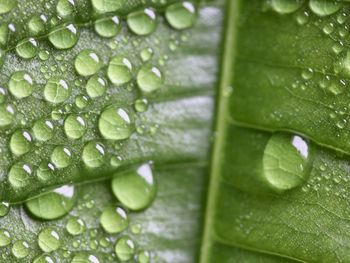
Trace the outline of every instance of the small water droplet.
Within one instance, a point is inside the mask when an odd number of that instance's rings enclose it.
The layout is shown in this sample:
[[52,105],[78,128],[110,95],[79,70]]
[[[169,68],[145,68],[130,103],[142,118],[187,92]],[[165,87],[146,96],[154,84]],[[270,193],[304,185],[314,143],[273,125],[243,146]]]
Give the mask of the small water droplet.
[[127,22],[128,26],[135,34],[140,35],[147,35],[155,31],[155,30],[157,26],[157,18],[156,14],[153,9],[149,8],[144,8],[146,9],[130,13],[127,17]]
[[131,259],[134,255],[135,251],[135,245],[133,241],[128,237],[126,236],[122,236],[124,237],[119,238],[115,246],[115,252],[118,258],[122,261],[127,261]]
[[60,247],[60,243],[61,244],[59,235],[56,230],[55,230],[52,228],[46,228],[39,233],[38,238],[38,244],[42,251],[43,250],[45,252],[51,252],[56,250]]
[[75,68],[79,75],[84,76],[89,76],[94,74],[102,67],[103,63],[99,56],[95,51],[87,49],[85,49],[80,52],[75,59]]
[[17,71],[10,77],[9,86],[9,92],[17,98],[20,99],[30,96],[32,94],[34,87],[34,82],[32,76],[28,73],[24,71]]
[[106,232],[111,234],[116,233],[122,232],[124,230],[128,227],[129,223],[128,215],[124,209],[118,206],[117,207],[111,206],[107,206],[103,211],[101,215],[100,220],[101,225]]
[[[174,28],[180,30],[192,27],[196,19],[196,11],[195,7],[191,2],[185,1],[181,3],[176,3],[168,6],[166,9],[165,16],[169,24]],[[286,0],[288,1],[283,1],[285,2],[289,1],[289,3],[292,2],[296,2],[298,1],[294,1]],[[274,3],[277,0],[273,0]],[[281,0],[277,1],[281,2]]]

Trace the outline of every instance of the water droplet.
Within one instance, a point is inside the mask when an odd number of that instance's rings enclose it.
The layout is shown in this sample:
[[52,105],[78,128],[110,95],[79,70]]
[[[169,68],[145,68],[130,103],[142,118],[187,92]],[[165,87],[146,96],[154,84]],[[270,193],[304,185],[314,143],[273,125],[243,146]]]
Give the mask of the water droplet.
[[13,153],[18,156],[27,153],[31,148],[31,146],[32,138],[29,132],[20,130],[18,130],[12,134],[10,141],[10,148]]
[[72,156],[71,152],[67,147],[61,146],[57,146],[54,150],[51,155],[51,160],[55,167],[60,168],[58,169],[64,168],[69,166],[72,160]]
[[151,165],[149,163],[145,163],[134,169],[124,173],[121,175],[116,175],[112,180],[112,189],[114,194],[121,203],[126,207],[132,210],[139,210],[143,209],[147,207],[151,204],[155,197],[156,191],[156,186]]
[[102,144],[94,142],[88,142],[84,147],[82,155],[82,158],[84,162],[88,167],[93,168],[100,167],[104,162],[104,158],[105,152],[104,147]]
[[135,252],[135,245],[133,241],[128,237],[126,236],[122,236],[117,242],[115,246],[115,251],[118,258],[122,261],[126,261],[130,260],[133,256]]
[[127,17],[127,22],[128,26],[135,34],[140,35],[147,35],[155,31],[155,30],[157,26],[157,19],[156,14],[153,9],[148,8],[144,8],[146,9],[130,13]]
[[121,28],[121,24],[119,19],[118,16],[112,16],[114,17],[109,17],[103,18],[96,20],[94,24],[94,28],[97,34],[99,34],[101,37],[110,38],[115,36],[120,32]]
[[5,216],[9,213],[10,207],[9,203],[4,201],[3,201],[1,202],[0,203],[0,217],[4,217]]
[[68,25],[61,27],[57,28],[50,32],[49,37],[48,35],[49,40],[53,45],[55,47],[58,49],[68,49],[72,47],[77,43],[78,39],[78,31],[77,27],[73,24],[68,24]]
[[74,235],[78,235],[82,234],[85,230],[85,224],[83,220],[78,218],[73,217],[69,219],[66,225],[66,230],[67,230],[69,234]]
[[34,38],[30,38],[28,39],[18,43],[16,47],[16,51],[18,55],[19,56],[24,59],[28,59],[32,58],[36,56],[38,52],[38,48],[36,40]]
[[[194,5],[190,2],[184,1],[186,2],[171,4],[173,5],[168,6],[165,13],[165,16],[169,24],[174,28],[179,30],[188,28],[192,27],[195,21],[196,17],[196,11]],[[289,1],[290,3],[290,0],[285,1],[285,2]]]
[[2,87],[0,87],[0,104],[4,103],[5,102],[6,94],[6,90]]
[[113,12],[118,10],[129,4],[128,0],[109,1],[101,0],[92,0],[92,5],[95,10],[100,13],[104,13]]
[[89,96],[92,98],[98,97],[104,95],[105,91],[106,93],[107,86],[107,82],[104,78],[97,76],[99,75],[95,75],[91,77],[90,78],[87,83],[85,88]]
[[13,74],[10,78],[9,85],[9,90],[13,96],[14,95],[16,98],[21,99],[29,96],[32,94],[34,87],[34,82],[32,76],[28,73],[24,71],[18,71]]
[[334,27],[333,23],[329,23],[325,25],[324,24],[323,31],[324,33],[328,35],[332,33],[334,31]]
[[144,49],[140,52],[140,56],[142,60],[143,61],[145,62],[150,60],[153,54],[153,52],[152,48],[146,48]]
[[309,6],[310,8],[316,15],[321,16],[327,16],[332,14],[338,11],[342,6],[342,2],[335,0],[337,1],[319,0],[310,0],[309,2]]
[[73,139],[78,139],[82,137],[86,132],[87,128],[85,121],[82,117],[74,114],[71,114],[65,119],[64,124],[64,131],[68,138]]
[[263,176],[269,185],[269,186],[278,191],[282,191],[294,188],[304,183],[309,175],[312,159],[312,154],[310,154],[310,148],[307,141],[300,137],[300,136],[281,133],[273,134],[265,147],[263,158]]
[[14,119],[14,108],[10,105],[0,105],[0,127],[5,127],[13,123]]
[[100,220],[101,225],[106,232],[112,234],[121,232],[127,228],[129,223],[128,216],[125,210],[119,206],[115,207],[111,206],[107,206],[103,211],[101,215]]
[[28,29],[31,34],[35,36],[42,34],[45,32],[45,24],[47,21],[47,19],[45,15],[34,15],[28,22]]
[[82,109],[86,107],[88,103],[88,98],[86,96],[80,95],[76,97],[75,102],[76,106],[80,109]]
[[137,99],[135,102],[135,110],[139,112],[143,112],[147,111],[148,107],[148,103],[147,99]]
[[46,141],[50,140],[53,136],[53,133],[54,127],[52,122],[48,120],[42,119],[41,120],[37,120],[34,124],[32,130],[35,137],[38,141]]
[[107,139],[116,140],[120,140],[129,138],[134,129],[132,120],[130,115],[126,109],[122,108],[117,105],[112,105],[104,110],[100,116],[99,121],[99,130],[103,137]]
[[132,233],[136,235],[141,233],[141,224],[139,223],[133,223],[130,225],[130,229]]
[[52,228],[46,228],[39,233],[38,238],[38,244],[42,251],[43,250],[45,252],[51,252],[57,250],[60,246],[60,238],[58,233]]
[[66,18],[72,15],[74,11],[75,5],[75,0],[59,0],[56,7],[56,10],[59,16],[63,18]]
[[42,161],[39,166],[36,172],[36,174],[39,180],[44,181],[44,182],[49,181],[52,177],[55,170],[55,168],[53,164],[47,161]]
[[121,85],[126,83],[130,81],[132,77],[132,68],[133,68],[131,63],[127,58],[120,56],[115,56],[117,57],[113,57],[109,63],[107,73],[108,77],[113,84],[117,85]]
[[53,77],[48,80],[48,81],[45,86],[44,91],[44,96],[46,100],[50,102],[55,104],[64,102],[69,96],[70,94],[70,89],[66,81],[58,77]]
[[149,263],[150,261],[150,255],[148,251],[145,251],[143,250],[139,252],[138,255],[138,262],[141,263]]
[[0,0],[0,14],[3,14],[8,12],[12,10],[13,8],[17,6],[17,0]]
[[30,180],[32,173],[32,168],[27,164],[21,162],[13,165],[10,170],[8,175],[8,179],[10,183],[13,188],[22,188],[28,186],[30,182]]
[[296,19],[298,24],[301,25],[302,25],[306,24],[309,20],[309,13],[306,11],[304,11],[297,15]]
[[140,89],[144,92],[148,93],[153,92],[157,90],[161,87],[163,81],[162,79],[162,75],[158,68],[154,67],[156,66],[151,66],[148,65],[141,67],[137,75],[137,83]]
[[37,257],[33,260],[33,263],[55,263],[55,261],[51,256],[44,254],[41,255]]
[[72,263],[100,263],[99,259],[94,255],[88,254],[78,254],[74,256],[71,262]]
[[17,258],[26,258],[29,253],[29,245],[26,241],[20,240],[19,240],[15,242],[12,247],[12,254]]
[[295,12],[297,10],[303,5],[304,1],[305,0],[272,0],[271,5],[274,10],[279,13],[283,14],[287,14]]
[[38,218],[47,220],[51,220],[59,218],[67,214],[73,207],[75,203],[75,194],[74,196],[75,191],[74,186],[68,185],[64,185],[50,192],[41,195],[35,198],[29,200],[25,203],[27,208],[31,214]]
[[0,229],[0,247],[8,246],[11,242],[11,236],[9,232],[5,229]]
[[86,49],[80,52],[75,59],[75,68],[79,75],[84,76],[89,76],[94,74],[102,67],[103,63],[102,61],[96,52],[92,50]]

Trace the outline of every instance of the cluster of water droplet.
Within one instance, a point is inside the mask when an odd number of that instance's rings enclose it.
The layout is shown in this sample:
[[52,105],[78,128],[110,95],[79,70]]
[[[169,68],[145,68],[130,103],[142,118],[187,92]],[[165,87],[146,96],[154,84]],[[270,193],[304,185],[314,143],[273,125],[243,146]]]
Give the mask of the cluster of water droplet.
[[[54,3],[55,13],[26,15],[23,23],[7,22],[0,24],[0,63],[6,70],[1,78],[0,97],[0,150],[6,173],[5,177],[1,172],[1,180],[8,192],[3,195],[24,197],[33,190],[38,190],[40,186],[57,185],[57,182],[71,182],[74,174],[83,173],[98,173],[102,170],[112,171],[121,165],[123,158],[114,152],[136,131],[141,135],[147,130],[143,125],[137,126],[138,117],[142,121],[142,113],[147,111],[150,98],[160,90],[164,82],[164,74],[160,68],[168,56],[159,57],[158,66],[152,59],[154,51],[151,47],[144,47],[139,55],[141,59],[136,59],[134,54],[127,55],[120,52],[116,55],[104,56],[96,49],[79,47],[79,39],[87,32],[84,28],[92,26],[97,35],[112,50],[121,47],[115,39],[123,34],[133,34],[141,39],[146,38],[156,30],[160,21],[164,21],[175,30],[187,29],[194,24],[196,16],[195,6],[187,1],[171,4],[165,8],[164,19],[155,9],[148,7],[122,15],[117,12],[125,3],[118,1],[90,0],[93,11],[93,20],[80,22],[75,17],[79,15],[77,0],[60,0]],[[136,168],[115,176],[110,185],[119,204],[106,206],[100,214],[100,225],[107,234],[122,234],[130,227],[128,211],[137,211],[147,208],[152,202],[156,194],[156,186],[151,164],[146,162]],[[67,215],[76,205],[77,194],[75,186],[70,184],[61,186],[25,202],[25,208],[30,216],[44,220],[55,220]],[[127,261],[135,257],[141,263],[150,262],[149,252],[137,248],[136,242],[125,233],[116,239],[114,246],[115,254],[120,261]],[[59,229],[49,227],[41,231],[37,238],[38,245],[44,254],[36,258],[33,262],[56,262],[51,253],[59,249],[62,243],[60,239]],[[27,257],[30,253],[30,242],[23,240],[13,240],[9,229],[0,229],[0,247],[7,247],[11,245],[11,253],[18,259]],[[66,226],[66,231],[73,236],[80,236],[87,228],[86,222],[77,217],[69,217]],[[18,16],[17,1],[0,0],[0,15],[11,17],[11,12]],[[77,253],[70,262],[102,262],[97,255]],[[124,92],[125,88],[130,91],[133,102],[113,100],[119,92]],[[1,202],[0,207],[0,216],[6,216],[9,211],[9,202]],[[26,61],[32,61],[36,64],[40,64],[40,73],[35,71]],[[176,39],[167,46],[173,51],[180,45]],[[74,56],[73,61],[65,58],[68,48]],[[107,237],[99,242],[102,247],[111,242]],[[19,61],[14,68],[9,65],[11,59]],[[148,129],[152,135],[157,131],[158,125]],[[131,233],[139,232],[138,228],[131,224]],[[27,34],[25,38],[19,39],[23,32]],[[50,0],[46,5],[51,8],[53,4]],[[78,247],[79,243],[73,243],[74,248]],[[134,85],[138,87],[138,91],[133,90]],[[135,39],[135,45],[141,41]],[[123,28],[124,19],[127,27]]]

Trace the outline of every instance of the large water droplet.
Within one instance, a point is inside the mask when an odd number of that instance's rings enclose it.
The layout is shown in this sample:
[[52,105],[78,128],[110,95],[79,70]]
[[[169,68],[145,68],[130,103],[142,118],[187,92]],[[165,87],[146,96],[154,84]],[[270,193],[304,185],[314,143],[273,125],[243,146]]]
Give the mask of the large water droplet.
[[312,155],[310,152],[310,148],[307,142],[302,138],[300,136],[281,133],[276,133],[270,138],[265,148],[263,158],[263,176],[269,185],[269,186],[278,191],[282,191],[294,188],[304,183],[309,175],[312,159]]
[[67,214],[73,207],[75,203],[75,197],[74,192],[75,194],[74,186],[64,185],[64,186],[57,188],[51,192],[43,194],[35,198],[26,201],[26,208],[30,211],[32,215],[41,219],[51,220],[59,218]]
[[143,209],[147,207],[151,204],[154,199],[156,192],[156,186],[151,165],[148,163],[140,165],[137,169],[115,176],[112,180],[112,188],[113,192],[119,201],[126,207],[132,210],[139,210]]
[[69,234],[74,235],[78,235],[82,234],[85,230],[85,224],[83,220],[78,218],[73,217],[69,219],[66,225],[66,230],[67,230]]
[[61,27],[55,29],[50,32],[48,37],[51,43],[58,49],[68,49],[72,47],[77,43],[78,39],[78,31],[77,27],[73,24],[68,24],[68,25]]
[[20,130],[18,130],[12,134],[10,141],[10,148],[13,153],[18,156],[27,153],[31,148],[32,143],[32,138],[29,132]]
[[17,0],[0,0],[0,14],[3,14],[8,12],[12,10],[13,8],[17,6]]
[[105,152],[104,147],[102,144],[94,142],[88,142],[84,147],[82,155],[82,158],[85,164],[89,167],[93,168],[100,167],[104,162],[104,158]]
[[148,8],[144,8],[146,9],[130,13],[127,17],[127,23],[129,27],[135,34],[140,35],[147,35],[155,31],[155,30],[157,26],[157,19],[156,14],[153,9]]
[[33,91],[34,86],[34,82],[33,79],[30,74],[24,71],[18,71],[13,74],[10,78],[9,85],[9,91],[10,91],[12,95],[19,99],[27,97],[31,95]]
[[140,89],[144,92],[148,93],[153,92],[157,90],[161,87],[163,81],[162,79],[162,75],[159,69],[154,66],[147,65],[142,67],[139,71],[137,75],[137,83]]
[[119,19],[118,16],[114,16],[112,17],[107,17],[96,20],[94,24],[94,28],[97,33],[98,34],[102,37],[109,38],[113,37],[117,35],[121,29],[121,24]]
[[327,16],[332,14],[338,11],[342,6],[342,2],[340,1],[335,0],[331,1],[327,0],[310,0],[309,3],[310,8],[316,15],[321,16]]
[[121,232],[127,228],[129,223],[128,216],[125,210],[119,206],[115,207],[111,206],[107,206],[103,211],[101,215],[100,220],[101,225],[106,232],[112,234]]
[[135,252],[135,245],[133,241],[128,237],[126,236],[122,236],[117,242],[115,246],[115,251],[118,258],[122,261],[126,261],[130,260],[133,256]]
[[130,61],[126,58],[121,56],[115,56],[117,57],[113,57],[109,63],[107,73],[108,77],[113,84],[120,85],[124,84],[130,81],[132,77],[132,65]]
[[107,88],[107,82],[104,78],[97,76],[99,75],[95,75],[91,77],[90,78],[85,87],[88,94],[91,98],[93,98],[101,96],[104,94]]
[[66,134],[68,138],[73,139],[78,139],[82,137],[86,132],[87,129],[85,121],[82,117],[74,114],[70,114],[65,120],[64,125],[64,129]]
[[89,76],[94,74],[102,67],[103,63],[102,61],[95,51],[86,49],[80,52],[75,59],[75,68],[78,73],[79,74],[83,76]]
[[103,137],[107,139],[120,140],[129,138],[134,129],[132,120],[130,115],[126,109],[122,108],[117,105],[112,105],[104,110],[101,115],[99,119],[99,130]]
[[9,232],[5,229],[0,229],[0,247],[8,246],[11,242],[11,236]]
[[8,175],[8,179],[10,183],[13,188],[21,188],[25,187],[29,185],[32,173],[32,169],[28,164],[20,162],[13,165],[10,170]]
[[60,17],[65,18],[70,16],[73,14],[75,6],[75,0],[59,0],[57,4],[56,9],[57,12]]
[[27,40],[25,40],[17,44],[16,49],[17,54],[22,58],[27,59],[29,59],[35,57],[38,52],[38,48],[36,40],[34,38],[30,38]]
[[70,150],[66,147],[62,146],[57,146],[54,150],[51,155],[51,160],[54,165],[59,169],[64,168],[69,166],[72,160],[72,154]]
[[43,250],[45,252],[51,252],[57,250],[60,246],[60,239],[59,235],[56,230],[55,230],[52,228],[46,228],[39,233],[38,238],[38,244],[42,251]]
[[190,2],[184,1],[186,2],[172,4],[172,5],[168,6],[165,13],[166,18],[168,22],[173,28],[181,30],[181,29],[185,29],[190,27],[194,24],[196,17],[196,11],[194,5]]
[[69,97],[70,93],[70,89],[66,81],[58,77],[53,77],[48,80],[48,81],[45,86],[44,91],[44,96],[46,100],[50,102],[55,104],[63,102]]
[[295,12],[297,10],[303,5],[304,1],[305,0],[272,0],[271,5],[273,9],[279,13],[283,14],[287,14]]
[[29,245],[26,241],[20,240],[19,240],[15,242],[12,247],[12,254],[17,258],[24,258],[28,256],[29,252]]
[[54,127],[51,121],[43,119],[36,121],[32,129],[33,131],[33,133],[36,139],[40,141],[45,141],[50,140],[53,136],[53,131]]

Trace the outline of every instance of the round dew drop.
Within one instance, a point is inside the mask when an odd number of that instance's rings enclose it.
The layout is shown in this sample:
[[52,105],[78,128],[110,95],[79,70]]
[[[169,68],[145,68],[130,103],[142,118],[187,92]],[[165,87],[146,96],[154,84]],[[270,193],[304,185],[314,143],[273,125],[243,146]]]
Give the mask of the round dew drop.
[[48,80],[48,81],[45,86],[44,91],[44,96],[47,101],[55,104],[64,102],[64,101],[68,99],[70,95],[70,89],[66,81],[58,77],[53,77]]
[[26,241],[20,240],[19,240],[15,242],[12,247],[12,254],[18,259],[27,257],[29,253],[29,245]]
[[100,263],[99,259],[94,255],[88,254],[78,254],[76,255],[75,255],[70,263]]
[[127,228],[129,224],[129,220],[126,211],[122,208],[118,206],[117,207],[109,206],[103,210],[103,211],[100,218],[100,222],[102,227],[107,233],[112,234],[121,232]]
[[48,37],[53,46],[58,49],[67,49],[71,48],[77,43],[78,39],[78,28],[73,24],[69,24],[67,25],[62,27],[56,28],[52,31],[50,32]]
[[115,176],[112,180],[112,188],[113,192],[116,197],[123,205],[131,210],[139,210],[143,209],[147,207],[151,204],[155,197],[156,193],[156,185],[153,174],[152,168],[150,164],[146,163],[141,165],[136,169],[130,171],[120,175]]
[[118,258],[122,261],[126,261],[130,260],[133,256],[135,252],[135,245],[133,241],[128,237],[126,236],[122,236],[117,242],[115,246],[115,252]]
[[14,117],[15,110],[14,109],[11,105],[0,105],[0,127],[4,127],[8,126],[12,124],[15,118]]
[[311,150],[307,142],[299,136],[295,135],[292,136],[284,133],[277,133],[272,135],[265,147],[262,163],[263,178],[271,188],[279,192],[291,189],[302,185],[307,180],[311,168],[312,158]]
[[50,180],[51,179],[53,175],[55,170],[55,166],[51,163],[47,161],[42,161],[39,166],[37,170],[36,171],[37,178],[41,181],[45,182]]
[[17,189],[25,187],[29,185],[32,173],[32,168],[27,164],[21,162],[13,165],[10,170],[8,175],[8,179],[10,184],[13,188]]
[[9,86],[9,90],[12,95],[19,99],[21,99],[29,96],[32,94],[34,87],[34,82],[32,76],[28,73],[24,71],[17,71],[10,77]]
[[68,232],[70,234],[76,236],[74,235],[79,235],[83,233],[85,230],[85,224],[83,220],[78,218],[73,217],[69,219],[66,225],[66,229]]
[[53,136],[53,131],[54,127],[52,122],[48,120],[42,119],[36,121],[32,129],[34,136],[38,141],[46,141],[50,140]]
[[150,255],[148,251],[140,251],[137,258],[138,258],[138,262],[141,263],[149,263],[150,261]]
[[119,19],[118,16],[114,16],[112,17],[102,18],[95,21],[94,24],[94,28],[97,34],[105,38],[110,38],[115,36],[120,32],[121,28],[121,24]]
[[156,14],[153,9],[147,8],[143,9],[145,10],[138,11],[131,13],[127,16],[127,22],[128,26],[131,30],[133,32],[138,35],[147,35],[155,31],[155,30],[157,26],[157,18]]
[[52,191],[29,200],[25,202],[26,207],[32,215],[40,219],[51,220],[59,218],[69,213],[74,206],[75,202],[75,191],[74,186],[66,185],[58,188]]
[[83,118],[74,114],[70,114],[65,120],[64,125],[64,131],[68,138],[73,139],[78,139],[82,137],[86,132],[87,129],[85,121]]
[[342,1],[338,1],[318,0],[310,0],[309,2],[309,6],[313,13],[314,13],[319,16],[327,16],[337,12],[342,6]]
[[27,27],[28,25],[28,29],[31,34],[36,36],[45,32],[45,24],[47,21],[47,19],[45,15],[34,15],[29,21]]
[[127,83],[131,80],[132,76],[132,70],[133,68],[131,63],[127,58],[120,56],[115,56],[117,57],[113,57],[109,63],[108,67],[107,72],[108,77],[113,84],[118,85],[126,84]]
[[68,167],[71,163],[72,159],[72,155],[70,150],[66,147],[62,146],[57,146],[51,155],[51,160],[54,165],[59,169]]
[[36,40],[33,38],[28,38],[30,39],[20,42],[16,47],[16,52],[18,55],[19,56],[24,59],[28,59],[32,58],[36,56],[38,52],[38,48]]
[[90,78],[85,87],[88,95],[92,98],[95,98],[104,95],[105,91],[106,93],[107,86],[107,82],[104,78],[97,76],[99,75],[95,75],[91,77]]
[[171,4],[173,5],[168,6],[165,13],[165,16],[169,24],[174,28],[180,30],[192,27],[196,19],[196,10],[193,4],[190,2],[184,1],[186,2]]
[[273,9],[277,12],[281,14],[287,14],[295,12],[297,10],[304,4],[305,0],[272,0],[271,5]]
[[88,97],[86,96],[80,95],[76,97],[75,101],[75,105],[80,109],[81,109],[85,108],[88,104]]
[[12,152],[13,153],[18,156],[22,155],[30,151],[32,142],[32,138],[29,132],[20,130],[16,130],[12,135],[10,141],[10,148]]
[[43,254],[37,257],[33,260],[33,263],[55,263],[55,260],[50,256],[46,254]]
[[3,201],[1,202],[0,203],[0,217],[4,217],[5,216],[9,213],[10,207],[9,203],[4,201]]
[[8,246],[11,242],[11,236],[9,232],[5,229],[0,229],[0,247]]
[[1,87],[0,88],[0,104],[4,103],[4,102],[6,98],[6,93],[7,93],[5,89]]
[[46,228],[39,233],[38,238],[38,244],[42,251],[47,252],[51,252],[57,250],[60,246],[60,238],[58,234],[54,229],[50,228]]
[[75,0],[59,0],[56,7],[56,10],[59,16],[63,18],[66,18],[72,15],[74,11],[75,5]]
[[109,1],[103,0],[92,0],[92,5],[95,10],[100,13],[105,13],[112,12],[116,11],[120,9],[128,3],[128,0]]
[[126,109],[122,108],[117,105],[112,105],[104,110],[100,116],[98,124],[99,130],[103,137],[107,139],[116,140],[120,140],[129,138],[132,133],[134,128],[132,120],[130,115]]
[[139,112],[143,112],[147,111],[148,107],[148,103],[147,99],[137,99],[135,102],[135,106],[134,106],[136,111]]
[[104,160],[105,150],[103,145],[99,143],[93,142],[88,142],[84,147],[82,155],[82,158],[86,166],[87,166],[91,168],[95,168],[99,167],[104,164]]
[[163,82],[162,75],[159,69],[154,66],[151,66],[147,65],[142,67],[139,71],[137,75],[137,82],[138,86],[143,92],[148,93],[154,92],[160,88]]
[[79,75],[84,76],[89,76],[94,74],[102,67],[103,63],[102,61],[95,51],[86,49],[87,50],[82,50],[77,56],[75,59],[75,68]]

